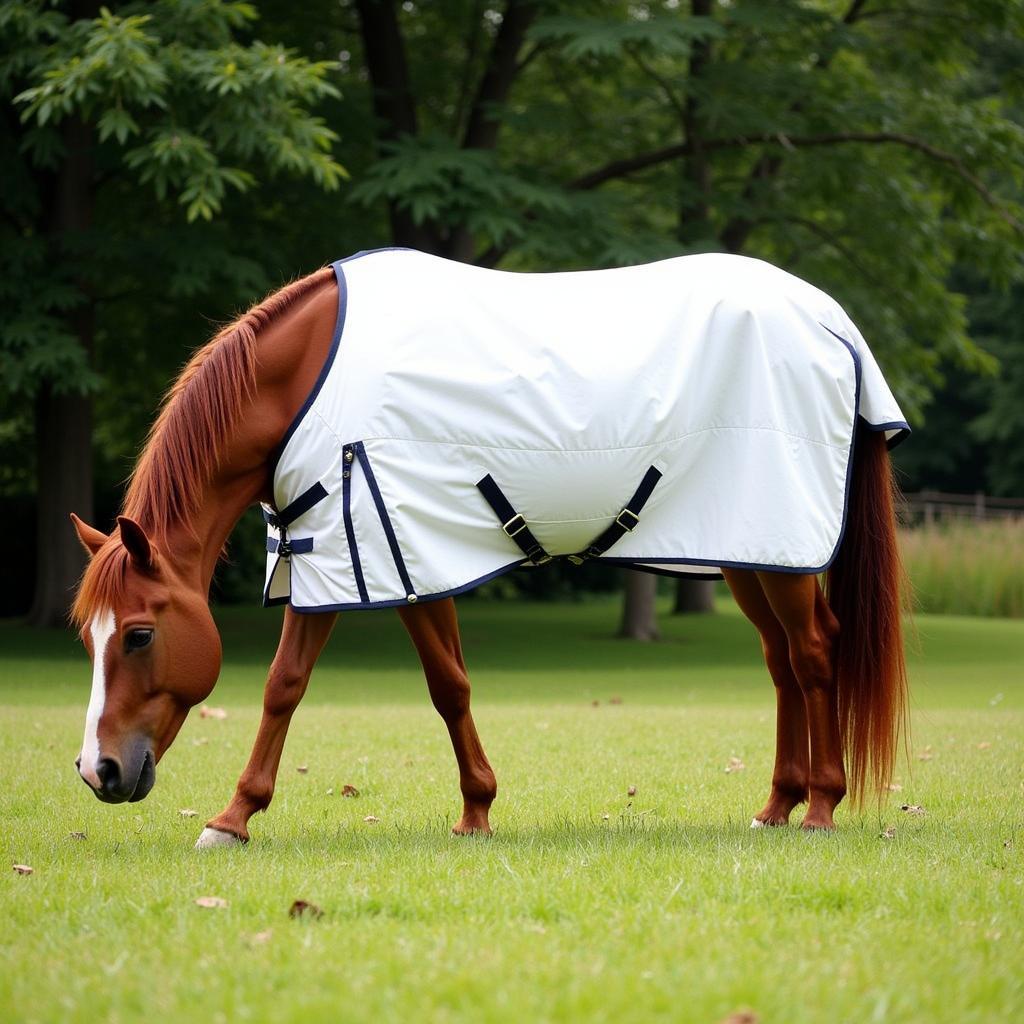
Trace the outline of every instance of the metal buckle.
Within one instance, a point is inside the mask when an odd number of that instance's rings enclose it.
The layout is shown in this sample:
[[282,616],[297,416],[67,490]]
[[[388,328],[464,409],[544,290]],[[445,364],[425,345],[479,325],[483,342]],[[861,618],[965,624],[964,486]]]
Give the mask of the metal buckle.
[[[553,556],[543,551],[538,547],[531,550],[529,554],[529,564],[534,567],[542,566],[553,560]],[[533,554],[534,550],[540,552],[539,554]]]
[[[622,528],[629,532],[633,530],[639,522],[639,515],[628,508],[623,508],[615,519],[615,523]],[[623,521],[624,516],[632,517],[633,521],[632,524]]]
[[566,556],[569,561],[574,565],[578,566],[584,564],[586,558],[581,556],[577,554],[570,554]]
[[[517,513],[507,522],[502,525],[502,528],[508,537],[513,538],[527,528],[527,524],[522,514]],[[513,524],[517,524],[513,530]]]
[[280,540],[278,546],[278,553],[281,558],[288,560],[293,552],[291,544],[289,540],[285,535]]

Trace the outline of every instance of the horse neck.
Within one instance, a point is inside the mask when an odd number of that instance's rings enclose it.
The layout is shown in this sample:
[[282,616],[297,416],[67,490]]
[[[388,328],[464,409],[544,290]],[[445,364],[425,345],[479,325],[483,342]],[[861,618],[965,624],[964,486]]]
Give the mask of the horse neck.
[[157,538],[157,547],[166,554],[177,575],[190,587],[207,594],[213,573],[230,533],[247,508],[259,501],[272,501],[273,453],[311,390],[328,355],[337,313],[337,287],[328,284],[295,305],[262,330],[257,338],[257,364],[255,389],[243,408],[230,438],[208,439],[222,452],[215,472],[203,486],[193,518],[171,527],[165,536]]

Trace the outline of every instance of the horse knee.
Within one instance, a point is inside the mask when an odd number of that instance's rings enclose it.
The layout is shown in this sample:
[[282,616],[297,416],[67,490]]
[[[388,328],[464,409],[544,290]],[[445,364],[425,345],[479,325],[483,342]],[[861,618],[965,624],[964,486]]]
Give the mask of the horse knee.
[[448,665],[442,671],[428,673],[428,686],[434,707],[445,720],[457,719],[468,713],[470,707],[471,689],[468,677],[465,671],[455,665]]
[[275,716],[292,713],[303,697],[308,681],[308,673],[295,666],[284,664],[275,664],[271,669],[264,693],[264,709],[267,714]]

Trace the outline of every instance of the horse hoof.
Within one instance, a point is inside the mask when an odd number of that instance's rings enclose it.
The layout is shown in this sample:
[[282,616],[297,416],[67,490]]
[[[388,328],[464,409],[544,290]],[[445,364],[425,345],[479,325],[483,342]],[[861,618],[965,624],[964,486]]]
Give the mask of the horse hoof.
[[758,829],[762,829],[767,827],[766,823],[755,817],[750,824],[750,828],[754,830]]
[[195,850],[203,850],[218,847],[227,847],[241,845],[243,841],[235,834],[212,828],[205,827],[195,844]]

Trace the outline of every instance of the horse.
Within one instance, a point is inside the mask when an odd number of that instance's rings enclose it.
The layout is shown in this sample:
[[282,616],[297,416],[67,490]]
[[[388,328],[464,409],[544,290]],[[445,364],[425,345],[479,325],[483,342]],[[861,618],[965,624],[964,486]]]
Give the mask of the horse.
[[[280,641],[266,680],[261,721],[251,755],[225,810],[208,821],[195,846],[200,848],[249,842],[249,820],[271,804],[287,730],[340,610],[350,606],[396,608],[419,656],[432,703],[447,727],[456,758],[463,806],[454,834],[491,833],[489,814],[498,787],[473,719],[453,595],[480,582],[424,591],[402,566],[401,551],[363,445],[339,442],[330,455],[342,506],[331,511],[333,532],[353,542],[354,470],[364,467],[368,515],[381,514],[380,558],[394,554],[401,577],[395,599],[368,600],[371,571],[353,543],[346,571],[360,573],[358,601],[323,606],[280,592],[278,569],[295,565],[315,541],[294,536],[296,515],[287,516],[275,480],[284,453],[325,381],[346,320],[346,260],[287,284],[224,328],[194,354],[167,393],[132,473],[116,525],[108,535],[70,515],[89,557],[71,612],[92,663],[92,685],[77,773],[102,802],[143,800],[155,783],[157,767],[192,708],[207,699],[218,678],[223,650],[208,600],[211,579],[233,527],[247,509],[260,502],[269,524],[267,600],[286,603]],[[855,807],[890,783],[905,716],[907,686],[901,635],[901,570],[896,541],[893,476],[887,442],[906,422],[869,423],[863,418],[862,363],[849,340],[824,323],[837,359],[853,360],[828,387],[847,394],[842,421],[853,428],[845,445],[808,441],[807,450],[832,460],[832,476],[846,474],[828,564],[786,565],[693,557],[632,557],[621,561],[656,571],[698,569],[720,571],[740,608],[756,629],[776,696],[776,754],[768,799],[750,827],[784,827],[797,805],[807,803],[803,829],[833,830],[835,808],[848,793]],[[595,542],[582,551],[517,511],[491,476],[479,481],[478,520],[459,519],[449,533],[482,528],[485,515],[497,514],[486,535],[489,557],[503,568],[540,564],[560,555],[580,561],[632,542],[642,507],[663,471],[651,467],[634,495]],[[548,276],[472,270],[472,289],[508,279],[542,279],[555,316],[565,294],[590,274],[620,275],[595,279],[610,314],[621,281],[628,296],[639,279],[613,270]],[[706,272],[691,300],[723,278],[753,272],[741,257],[683,257],[667,282]],[[738,300],[736,324],[750,325],[753,312],[776,302],[779,287],[809,287],[787,275]],[[522,366],[549,357],[555,342],[540,338],[532,355],[501,342],[517,387],[533,386]],[[782,460],[795,458],[801,438],[769,425],[764,435]],[[328,492],[319,483],[300,494],[299,518]],[[753,433],[717,427],[704,435],[743,445]],[[385,304],[370,325],[370,353],[392,312]],[[488,408],[501,407],[500,388],[477,395]],[[669,531],[678,516],[665,504],[661,520]],[[789,517],[804,491],[785,494]],[[776,360],[768,371],[788,380],[790,372]],[[737,352],[731,349],[724,372],[736,374]],[[445,369],[430,363],[430,381],[444,378]],[[444,303],[467,294],[461,283]],[[776,353],[787,339],[768,337]],[[673,328],[668,347],[681,344]],[[811,508],[812,524],[824,513]]]

